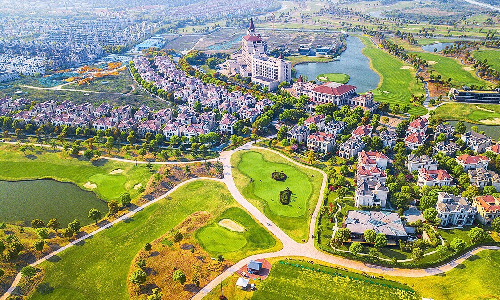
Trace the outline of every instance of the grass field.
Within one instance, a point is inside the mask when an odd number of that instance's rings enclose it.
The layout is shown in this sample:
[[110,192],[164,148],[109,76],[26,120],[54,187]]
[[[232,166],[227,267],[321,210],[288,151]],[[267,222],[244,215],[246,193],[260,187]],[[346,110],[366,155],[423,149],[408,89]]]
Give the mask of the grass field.
[[479,78],[475,75],[473,71],[467,69],[463,69],[467,67],[463,65],[459,61],[452,58],[442,56],[438,54],[429,53],[425,52],[420,52],[416,53],[421,57],[429,62],[434,62],[429,64],[428,70],[431,71],[432,70],[434,75],[441,75],[443,80],[447,80],[448,78],[452,78],[451,85],[459,87],[465,85],[487,86],[491,84]]
[[[232,207],[222,213],[213,223],[198,230],[195,235],[197,240],[204,249],[214,257],[221,254],[226,258],[238,260],[248,256],[260,250],[272,248],[276,245],[276,242],[269,232],[262,227],[246,212],[242,209],[237,207]],[[235,222],[245,228],[245,232],[240,232],[232,231],[219,225],[218,222],[224,219],[229,219]]]
[[[424,92],[422,83],[416,81],[414,70],[405,68],[410,66],[397,58],[379,49],[372,43],[368,37],[364,36],[359,37],[365,46],[361,52],[370,59],[370,67],[379,74],[381,80],[376,90],[373,90],[374,100],[399,105],[410,104],[411,95],[422,96]],[[426,109],[421,106],[416,106],[410,105],[410,114],[421,115],[426,114]]]
[[329,73],[325,74],[320,74],[317,76],[317,80],[319,81],[326,82],[336,82],[345,84],[349,81],[350,77],[349,75],[341,73]]
[[332,61],[332,58],[328,57],[322,57],[308,56],[304,56],[301,55],[297,56],[289,56],[285,59],[291,61],[292,65],[292,67],[298,64],[304,63],[308,63],[313,62],[313,63],[320,62],[328,62]]
[[449,272],[443,275],[439,275],[421,278],[414,278],[398,277],[394,279],[408,284],[424,297],[439,300],[475,300],[500,299],[500,274],[497,272],[500,267],[500,251],[482,251],[475,255]]
[[444,120],[455,120],[464,121],[472,123],[478,123],[487,125],[491,125],[500,124],[500,105],[490,104],[478,104],[456,103],[447,103],[435,109],[435,115],[438,116]]
[[[223,282],[224,294],[230,299],[272,300],[276,299],[305,300],[328,299],[371,299],[376,300],[403,299],[407,300],[414,299],[420,299],[416,293],[400,290],[402,289],[411,290],[408,286],[397,282],[381,279],[367,278],[361,274],[338,269],[317,264],[312,264],[295,260],[287,260],[283,261],[275,261],[272,265],[270,275],[266,280],[253,282],[257,289],[253,292],[244,292],[234,289],[235,276],[229,278]],[[209,300],[215,299],[219,292],[214,290],[207,296]]]
[[191,214],[197,211],[206,211],[214,215],[218,215],[228,208],[237,205],[223,184],[211,181],[201,180],[187,184],[172,194],[170,198],[166,198],[138,213],[132,218],[98,234],[92,238],[88,239],[79,246],[73,247],[63,252],[55,259],[41,265],[47,273],[42,284],[49,289],[54,289],[51,293],[36,292],[32,299],[129,299],[126,282],[131,263],[135,255],[146,243],[154,240],[173,228]]
[[473,51],[472,53],[473,57],[479,60],[484,61],[484,59],[487,59],[487,63],[491,66],[491,68],[497,71],[500,71],[500,51],[498,50],[479,50],[477,51]]
[[[73,182],[82,188],[88,182],[98,185],[93,191],[102,199],[107,201],[118,199],[122,193],[129,192],[133,198],[140,193],[133,188],[136,184],[141,183],[145,187],[151,175],[150,171],[145,165],[135,166],[134,164],[103,160],[92,162],[72,158],[68,155],[61,152],[52,152],[46,149],[42,150],[30,151],[25,155],[20,151],[18,146],[10,145],[0,145],[0,180],[15,180],[30,179],[51,178],[59,181],[68,182]],[[110,172],[120,168],[123,172],[119,174],[110,174]]]
[[[322,181],[322,176],[319,172],[300,167],[269,151],[259,149],[245,152],[241,151],[234,154],[231,159],[232,165],[237,167],[232,170],[236,185],[245,198],[250,201],[295,240],[300,241],[307,238],[310,218],[316,204]],[[282,205],[279,200],[279,193],[288,187],[292,192],[292,200],[289,205]],[[271,174],[275,171],[282,171],[287,175],[287,179],[283,182],[272,179]]]

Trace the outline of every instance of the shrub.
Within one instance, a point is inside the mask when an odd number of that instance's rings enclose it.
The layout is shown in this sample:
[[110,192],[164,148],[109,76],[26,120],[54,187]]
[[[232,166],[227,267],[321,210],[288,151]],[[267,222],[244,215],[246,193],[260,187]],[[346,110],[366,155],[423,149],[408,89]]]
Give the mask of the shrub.
[[21,273],[23,277],[28,277],[28,278],[32,277],[36,274],[37,270],[33,267],[29,265],[27,266],[26,266],[21,269]]
[[137,270],[135,270],[131,275],[129,279],[132,283],[139,285],[143,284],[146,281],[147,275],[143,270],[139,269]]
[[280,191],[280,202],[284,205],[288,205],[290,203],[292,192],[291,192],[288,187],[286,190]]
[[173,241],[175,242],[173,243],[177,243],[180,242],[183,238],[183,237],[182,233],[178,232],[174,235]]
[[287,175],[283,172],[278,172],[276,171],[272,173],[272,178],[277,181],[285,181],[287,179]]
[[178,281],[182,286],[186,281],[186,277],[185,273],[181,270],[176,270],[173,274],[173,278],[172,278],[174,281]]
[[47,228],[39,228],[35,229],[35,230],[38,236],[42,239],[46,239],[50,236],[49,235]]

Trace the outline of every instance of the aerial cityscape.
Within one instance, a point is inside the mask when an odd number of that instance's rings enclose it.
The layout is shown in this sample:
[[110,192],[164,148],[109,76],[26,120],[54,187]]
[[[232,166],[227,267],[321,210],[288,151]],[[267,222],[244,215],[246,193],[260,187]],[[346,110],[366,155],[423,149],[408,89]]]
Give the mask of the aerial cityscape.
[[424,300],[500,299],[500,62],[500,0],[275,0],[47,0],[25,1],[0,0],[0,300],[91,299],[323,300],[327,299]]

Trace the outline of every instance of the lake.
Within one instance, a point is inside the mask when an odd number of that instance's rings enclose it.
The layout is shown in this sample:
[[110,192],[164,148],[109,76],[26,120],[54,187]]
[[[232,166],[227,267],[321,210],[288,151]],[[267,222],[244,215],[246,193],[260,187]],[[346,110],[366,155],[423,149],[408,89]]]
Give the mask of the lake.
[[455,43],[445,42],[442,43],[440,42],[436,43],[422,46],[422,49],[425,51],[430,52],[434,52],[434,49],[437,49],[436,52],[440,52],[441,51],[448,46],[451,46]]
[[[477,126],[479,131],[484,131],[486,135],[493,139],[494,140],[498,140],[499,138],[500,130],[500,126],[496,125],[475,124],[467,122],[463,122],[467,129],[467,130],[471,130],[472,125],[473,126]],[[451,120],[446,122],[450,123],[448,124],[455,126],[458,121],[455,121]]]
[[316,78],[319,74],[328,73],[341,73],[348,74],[350,77],[349,84],[357,87],[357,92],[362,93],[376,89],[376,88],[380,81],[380,77],[369,67],[369,59],[360,52],[365,47],[358,37],[349,36],[346,41],[347,45],[347,49],[339,56],[339,60],[337,60],[325,63],[309,63],[299,64],[295,66],[297,73],[297,77],[301,75],[306,75],[309,80],[316,80]]
[[107,204],[101,200],[92,192],[86,191],[71,183],[65,183],[48,179],[41,180],[11,181],[0,181],[0,222],[14,223],[19,221],[24,222],[28,225],[34,219],[42,219],[46,224],[50,218],[57,218],[63,227],[75,219],[79,219],[82,224],[86,225],[92,222],[88,217],[88,213],[91,208],[96,208],[104,214],[108,212]]

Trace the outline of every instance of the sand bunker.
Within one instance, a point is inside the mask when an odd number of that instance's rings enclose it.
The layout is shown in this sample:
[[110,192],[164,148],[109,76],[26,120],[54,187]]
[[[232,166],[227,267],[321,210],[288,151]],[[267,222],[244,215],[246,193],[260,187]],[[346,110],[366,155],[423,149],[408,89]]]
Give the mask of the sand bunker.
[[435,61],[427,61],[428,65],[434,65],[438,63]]
[[133,187],[136,191],[138,189],[143,185],[140,183],[137,184],[133,186],[135,187]]
[[228,219],[222,219],[218,224],[223,227],[228,229],[232,231],[240,232],[244,232],[245,230],[246,229],[232,220]]
[[465,66],[467,67],[463,67],[464,70],[468,71],[472,71],[475,69],[473,67],[469,67]]
[[411,66],[403,66],[399,69],[415,69]]
[[112,171],[108,174],[114,175],[115,174],[119,174],[123,172],[125,170],[120,169],[116,169]]
[[495,118],[493,119],[487,119],[479,121],[483,124],[488,125],[499,125],[500,123],[500,118]]
[[383,93],[388,94],[389,94],[389,91],[383,91]]
[[318,77],[319,80],[323,81],[327,81],[329,80],[325,77]]
[[90,182],[86,182],[83,186],[88,189],[93,189],[97,188],[97,185]]

